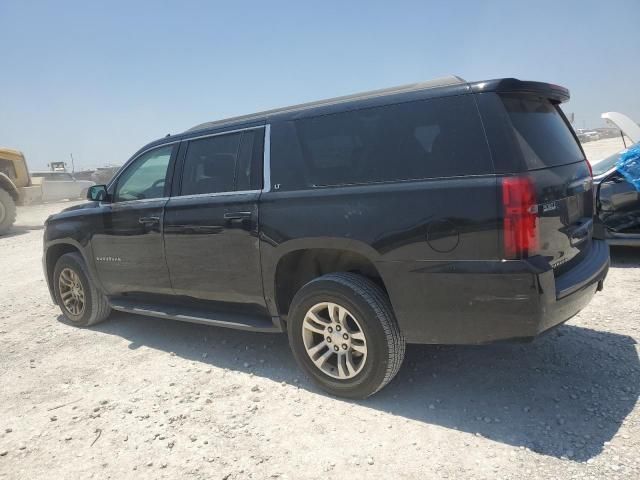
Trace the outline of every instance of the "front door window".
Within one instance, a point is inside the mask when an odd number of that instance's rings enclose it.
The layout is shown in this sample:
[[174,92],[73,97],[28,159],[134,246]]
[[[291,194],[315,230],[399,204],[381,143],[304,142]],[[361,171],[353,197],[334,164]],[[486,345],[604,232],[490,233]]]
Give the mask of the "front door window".
[[114,202],[120,202],[125,201],[161,198],[165,196],[165,185],[168,167],[172,151],[174,146],[166,146],[148,152],[137,159],[118,179],[114,196]]

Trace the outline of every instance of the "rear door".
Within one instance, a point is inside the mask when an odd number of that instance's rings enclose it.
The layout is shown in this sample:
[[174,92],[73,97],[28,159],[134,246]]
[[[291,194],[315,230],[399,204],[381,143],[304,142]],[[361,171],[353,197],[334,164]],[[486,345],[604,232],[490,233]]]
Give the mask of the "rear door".
[[166,255],[171,281],[175,294],[208,301],[250,305],[263,309],[265,304],[262,288],[258,231],[258,202],[262,185],[262,170],[264,135],[265,127],[256,127],[244,130],[207,136],[184,141],[172,196],[166,206],[164,221],[164,238]]
[[496,171],[508,177],[514,175],[529,179],[534,187],[536,205],[532,207],[537,215],[537,253],[547,258],[557,274],[572,266],[590,248],[593,225],[594,205],[592,176],[583,152],[570,126],[558,105],[546,98],[532,94],[518,93],[486,93],[477,95],[493,156]]

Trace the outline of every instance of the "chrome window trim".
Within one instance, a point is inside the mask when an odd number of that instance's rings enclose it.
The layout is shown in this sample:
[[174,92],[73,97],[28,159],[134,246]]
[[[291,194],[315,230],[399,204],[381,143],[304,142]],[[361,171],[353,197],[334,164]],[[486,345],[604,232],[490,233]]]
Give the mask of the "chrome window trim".
[[107,185],[107,189],[116,184],[119,178],[129,167],[134,162],[143,155],[157,149],[183,142],[189,142],[195,140],[229,134],[232,134],[251,130],[264,129],[263,176],[264,185],[262,189],[208,193],[187,195],[182,196],[178,195],[151,199],[143,199],[104,203],[100,202],[101,204],[114,206],[121,205],[126,205],[156,201],[176,199],[202,198],[240,194],[248,194],[266,192],[271,191],[270,176],[270,124],[256,126],[230,130],[180,139],[147,148],[126,162],[113,178]]
[[121,206],[135,205],[138,204],[143,205],[147,203],[158,202],[164,201],[165,202],[171,198],[169,197],[158,197],[160,198],[130,200],[119,202],[100,202],[100,206],[108,206],[115,207],[117,210]]
[[183,138],[183,141],[188,142],[195,140],[211,137],[237,133],[252,130],[258,129],[265,128],[265,125],[256,126],[224,131],[220,132],[212,133],[193,137]]
[[156,201],[178,200],[185,199],[216,197],[235,195],[252,194],[257,194],[261,192],[258,188],[253,190],[231,191],[210,193],[194,194],[179,196],[164,197],[149,199],[139,199],[113,203],[107,203],[101,202],[101,204],[114,206],[127,205],[141,203],[148,203]]
[[223,196],[227,196],[240,194],[256,194],[261,192],[261,190],[254,190],[230,191],[196,194],[182,195],[178,196],[174,196],[170,197],[170,200],[176,200],[198,198],[202,198]]
[[265,133],[263,151],[263,185],[262,192],[271,192],[271,174],[270,169],[271,165],[270,160],[270,153],[271,147],[270,143],[271,129],[271,125],[266,123],[265,128]]
[[[236,191],[236,190],[221,192],[215,192],[198,194],[180,195],[172,195],[170,199],[195,198],[202,198],[220,196],[226,196],[236,194],[258,193],[262,190],[248,190]],[[265,129],[269,126],[261,125],[256,126],[224,131],[187,138],[183,138],[183,142],[189,142],[196,140],[230,134],[240,133],[242,132],[260,129]]]

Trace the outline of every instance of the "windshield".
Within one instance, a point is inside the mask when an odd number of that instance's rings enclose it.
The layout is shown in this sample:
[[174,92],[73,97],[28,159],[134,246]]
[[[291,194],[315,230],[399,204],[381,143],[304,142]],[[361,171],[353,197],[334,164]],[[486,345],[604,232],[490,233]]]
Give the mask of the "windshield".
[[[592,165],[592,170],[594,176],[600,175],[605,173],[614,167],[620,156],[624,150],[613,154],[598,162]],[[632,146],[636,147],[640,145],[640,142],[637,143]]]

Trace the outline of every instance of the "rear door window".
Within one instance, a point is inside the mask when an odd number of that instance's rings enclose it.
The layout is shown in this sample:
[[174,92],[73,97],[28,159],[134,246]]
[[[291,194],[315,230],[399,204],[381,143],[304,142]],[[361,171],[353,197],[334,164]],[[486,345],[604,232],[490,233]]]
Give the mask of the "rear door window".
[[241,133],[235,133],[226,135],[219,135],[191,141],[188,144],[184,165],[181,190],[180,195],[186,195],[228,192],[234,190],[236,164],[240,145]]
[[502,94],[500,97],[513,127],[513,132],[527,168],[529,170],[552,167],[576,162],[584,159],[582,151],[558,107],[547,99],[525,95],[508,95]]
[[189,141],[184,161],[182,182],[179,195],[189,195],[254,190],[262,188],[262,172],[264,131],[263,127],[240,132],[218,135]]
[[485,174],[492,173],[490,157],[477,110],[470,95],[461,95],[357,110],[285,122],[272,126],[272,176],[281,189],[359,184]]

